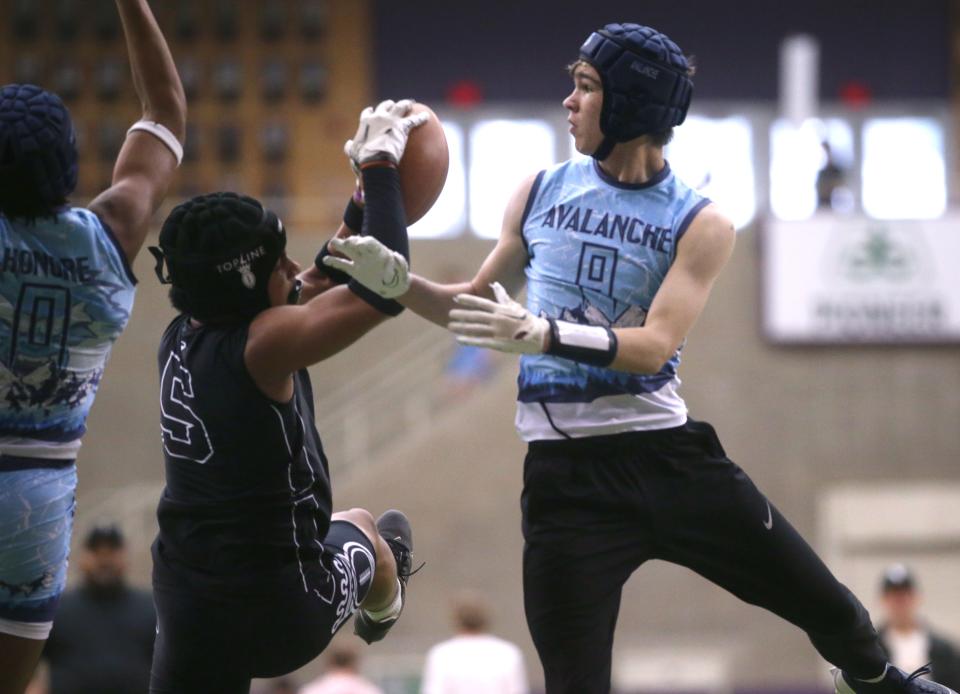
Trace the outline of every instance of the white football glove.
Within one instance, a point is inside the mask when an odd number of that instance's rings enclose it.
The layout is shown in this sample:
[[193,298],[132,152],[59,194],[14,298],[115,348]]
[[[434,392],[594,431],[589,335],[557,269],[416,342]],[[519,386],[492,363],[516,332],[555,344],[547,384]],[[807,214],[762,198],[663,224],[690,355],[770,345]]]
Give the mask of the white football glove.
[[520,304],[512,299],[499,283],[490,284],[496,298],[496,302],[469,294],[458,294],[454,299],[455,303],[467,308],[450,310],[448,329],[457,335],[457,341],[462,344],[493,349],[504,352],[535,354],[544,352],[550,329],[548,320],[533,315]]
[[349,259],[345,259],[330,255],[325,256],[322,261],[327,266],[343,271],[372,291],[385,298],[394,298],[403,294],[408,290],[410,284],[409,267],[405,258],[400,254],[389,249],[376,239],[368,236],[350,236],[346,238],[333,238],[328,243],[330,250],[339,252]]
[[389,161],[395,164],[399,163],[405,148],[409,132],[429,120],[429,114],[425,112],[408,115],[415,101],[408,99],[397,102],[386,100],[381,102],[376,108],[368,107],[362,111],[357,132],[353,138],[345,143],[344,151],[356,172],[362,164],[372,161]]

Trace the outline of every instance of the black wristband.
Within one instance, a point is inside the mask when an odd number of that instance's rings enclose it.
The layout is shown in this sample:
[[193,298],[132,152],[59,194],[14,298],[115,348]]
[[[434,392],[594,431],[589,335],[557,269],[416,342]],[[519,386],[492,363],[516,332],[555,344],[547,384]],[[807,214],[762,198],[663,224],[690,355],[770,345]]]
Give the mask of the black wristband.
[[401,194],[399,172],[394,166],[366,166],[361,173],[363,183],[365,204],[362,233],[366,236],[371,236],[391,250],[399,253],[409,262],[410,256],[405,213]]
[[382,297],[355,280],[351,280],[347,285],[350,290],[367,303],[374,308],[388,316],[394,317],[400,314],[405,308],[400,303],[395,300]]
[[345,226],[355,233],[361,233],[364,216],[364,208],[357,204],[354,198],[351,197],[345,209],[342,220]]
[[616,335],[609,327],[581,325],[549,318],[551,338],[549,347],[546,352],[548,354],[595,366],[608,367],[616,357],[618,342]]
[[342,271],[327,265],[322,262],[324,257],[332,255],[328,248],[329,240],[322,245],[322,246],[315,259],[315,265],[318,271],[326,276],[337,285],[348,283],[351,279],[350,275]]

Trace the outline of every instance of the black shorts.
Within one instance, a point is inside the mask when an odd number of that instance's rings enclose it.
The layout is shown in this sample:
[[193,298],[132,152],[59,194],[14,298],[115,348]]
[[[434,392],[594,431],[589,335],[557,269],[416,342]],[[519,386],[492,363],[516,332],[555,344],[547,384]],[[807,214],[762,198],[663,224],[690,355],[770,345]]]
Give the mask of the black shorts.
[[169,570],[154,545],[154,597],[158,619],[158,631],[155,642],[150,691],[157,694],[247,694],[253,677],[276,677],[292,671],[314,659],[359,606],[372,585],[376,562],[374,546],[360,529],[347,521],[333,521],[324,542],[324,551],[316,561],[284,563],[270,579],[271,591],[243,597],[225,591],[221,594],[208,590],[200,591],[180,574]]

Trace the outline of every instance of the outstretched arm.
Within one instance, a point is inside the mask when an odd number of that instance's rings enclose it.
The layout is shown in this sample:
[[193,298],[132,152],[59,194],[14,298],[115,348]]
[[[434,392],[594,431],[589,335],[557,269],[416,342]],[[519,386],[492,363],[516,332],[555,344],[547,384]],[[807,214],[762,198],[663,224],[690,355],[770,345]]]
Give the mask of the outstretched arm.
[[134,87],[142,105],[142,117],[135,129],[129,132],[115,164],[111,186],[92,201],[89,207],[111,228],[131,264],[144,242],[150,219],[161,203],[181,158],[186,120],[186,98],[170,51],[146,0],[116,0],[125,35]]
[[456,298],[458,308],[452,311],[450,328],[462,343],[516,353],[547,353],[581,362],[639,374],[656,374],[676,351],[702,311],[715,281],[732,252],[736,232],[729,220],[710,205],[697,215],[679,244],[676,258],[655,296],[643,327],[611,329],[534,316],[512,299],[502,287],[495,286],[496,302],[479,296],[461,295]]
[[500,282],[508,287],[514,293],[522,287],[523,270],[528,258],[522,238],[522,218],[536,175],[531,175],[520,184],[509,201],[505,211],[500,238],[495,247],[487,257],[472,280],[455,284],[440,284],[412,274],[410,289],[397,299],[400,303],[424,318],[443,327],[447,326],[450,310],[455,308],[454,297],[462,293],[492,298],[491,283]]

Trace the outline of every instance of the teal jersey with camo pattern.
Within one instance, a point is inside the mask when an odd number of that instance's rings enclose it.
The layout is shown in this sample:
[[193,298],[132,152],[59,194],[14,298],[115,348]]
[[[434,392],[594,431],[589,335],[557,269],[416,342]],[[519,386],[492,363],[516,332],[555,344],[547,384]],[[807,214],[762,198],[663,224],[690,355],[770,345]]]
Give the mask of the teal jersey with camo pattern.
[[[678,243],[694,217],[710,201],[679,180],[667,165],[644,184],[623,184],[609,177],[592,158],[569,160],[541,173],[534,182],[523,217],[522,233],[529,259],[526,269],[527,307],[533,314],[583,324],[616,327],[642,327],[654,298],[674,260]],[[549,355],[526,355],[521,358],[517,421],[518,432],[526,440],[579,437],[683,425],[687,410],[677,390],[680,348],[656,375],[637,375],[589,365]]]
[[109,228],[87,209],[64,207],[52,218],[38,219],[34,224],[0,216],[0,453],[29,457],[74,458],[111,348],[130,318],[136,285],[125,256]]

